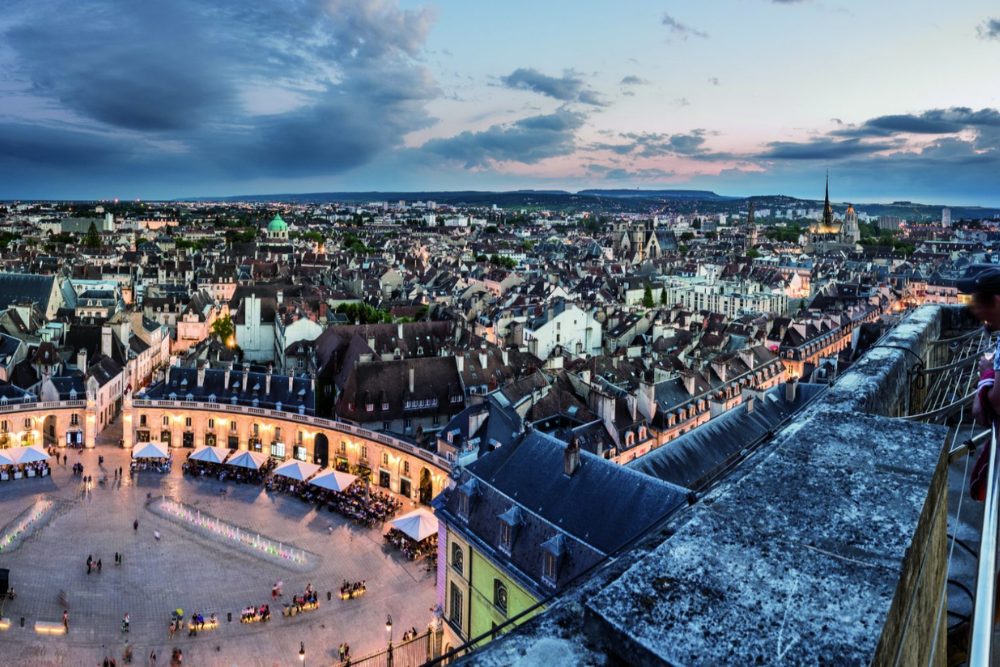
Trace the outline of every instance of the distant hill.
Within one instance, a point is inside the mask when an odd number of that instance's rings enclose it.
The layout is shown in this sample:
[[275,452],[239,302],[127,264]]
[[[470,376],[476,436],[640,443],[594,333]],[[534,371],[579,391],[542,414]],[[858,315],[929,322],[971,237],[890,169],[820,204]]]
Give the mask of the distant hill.
[[630,189],[589,189],[580,191],[576,194],[613,198],[669,199],[696,200],[714,200],[743,199],[739,197],[727,197],[719,195],[711,191],[695,190],[652,190]]

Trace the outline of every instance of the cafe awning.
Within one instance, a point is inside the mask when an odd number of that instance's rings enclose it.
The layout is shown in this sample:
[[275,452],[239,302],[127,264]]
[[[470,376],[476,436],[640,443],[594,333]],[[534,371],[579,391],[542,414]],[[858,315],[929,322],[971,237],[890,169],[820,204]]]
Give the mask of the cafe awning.
[[291,459],[281,464],[274,470],[274,474],[283,476],[298,481],[304,481],[320,470],[320,466],[315,464]]
[[25,464],[46,461],[51,458],[46,452],[36,445],[31,446],[15,447],[7,450],[7,455],[11,458],[18,464]]
[[392,521],[390,524],[414,540],[419,542],[438,532],[438,519],[430,512],[423,508],[419,508],[409,513]]
[[132,456],[134,458],[144,458],[165,459],[169,457],[166,446],[160,443],[154,442],[149,442],[134,450]]
[[14,465],[14,459],[9,455],[10,449],[0,449],[0,466],[5,465]]
[[222,463],[230,452],[228,449],[214,446],[204,446],[199,448],[191,455],[190,459],[192,460],[213,463]]
[[310,481],[310,483],[320,488],[337,492],[343,492],[358,478],[354,475],[336,470],[329,469],[322,472]]
[[243,451],[233,456],[226,464],[227,465],[257,470],[266,462],[268,458],[265,454],[247,451]]

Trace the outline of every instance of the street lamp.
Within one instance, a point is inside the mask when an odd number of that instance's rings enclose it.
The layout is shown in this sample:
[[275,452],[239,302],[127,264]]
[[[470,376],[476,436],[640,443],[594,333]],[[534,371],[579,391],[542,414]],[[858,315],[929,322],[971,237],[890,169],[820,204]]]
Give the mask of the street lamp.
[[389,639],[387,657],[387,667],[392,667],[393,663],[393,659],[392,632],[392,620],[391,615],[387,615],[386,629],[389,634]]
[[299,658],[302,664],[304,665],[306,655],[304,647],[304,642],[300,642],[300,645]]

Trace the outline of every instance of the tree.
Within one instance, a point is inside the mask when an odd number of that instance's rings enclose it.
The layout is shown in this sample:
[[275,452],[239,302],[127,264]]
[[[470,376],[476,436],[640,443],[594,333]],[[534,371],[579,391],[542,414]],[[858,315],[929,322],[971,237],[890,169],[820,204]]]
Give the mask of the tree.
[[681,240],[686,241],[694,240],[695,236],[694,232],[689,231],[686,231],[681,234]]
[[496,266],[508,269],[513,269],[517,267],[517,262],[513,259],[509,257],[497,254],[493,254],[489,261]]
[[664,285],[661,291],[660,298],[660,302],[661,306],[666,306],[667,304],[667,299],[668,299],[666,290]]
[[746,251],[746,257],[752,259],[761,257],[761,253],[757,250],[752,248]]
[[647,282],[645,286],[644,296],[642,302],[643,307],[648,309],[653,308],[655,304],[652,292],[651,284]]
[[85,238],[85,244],[88,249],[98,249],[102,247],[102,243],[100,235],[94,222],[91,223]]
[[228,314],[223,317],[216,319],[211,326],[211,334],[219,338],[222,343],[231,347],[235,347],[235,328],[229,315]]
[[484,233],[487,234],[495,234],[499,233],[499,230],[497,226],[493,225],[489,225],[484,229]]
[[690,250],[689,246],[682,244],[678,246],[678,252],[681,254],[685,254]]
[[711,240],[717,238],[717,232],[713,231],[708,231],[704,234],[706,238]]

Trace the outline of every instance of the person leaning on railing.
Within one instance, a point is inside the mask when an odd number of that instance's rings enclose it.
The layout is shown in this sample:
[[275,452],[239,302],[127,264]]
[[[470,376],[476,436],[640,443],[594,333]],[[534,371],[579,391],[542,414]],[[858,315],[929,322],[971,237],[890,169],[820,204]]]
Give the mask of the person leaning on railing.
[[[984,323],[985,329],[991,333],[1000,331],[1000,269],[990,268],[980,272],[974,276],[961,279],[957,282],[958,291],[971,295],[969,309],[973,316]],[[973,415],[977,423],[985,427],[992,426],[1000,413],[1000,387],[995,386],[995,380],[1000,370],[1000,339],[998,339],[998,349],[991,355],[984,355],[979,362],[980,379],[977,392],[973,400]],[[970,492],[973,499],[981,503],[985,498],[989,458],[991,454],[991,447],[988,440],[974,468],[970,482]]]

